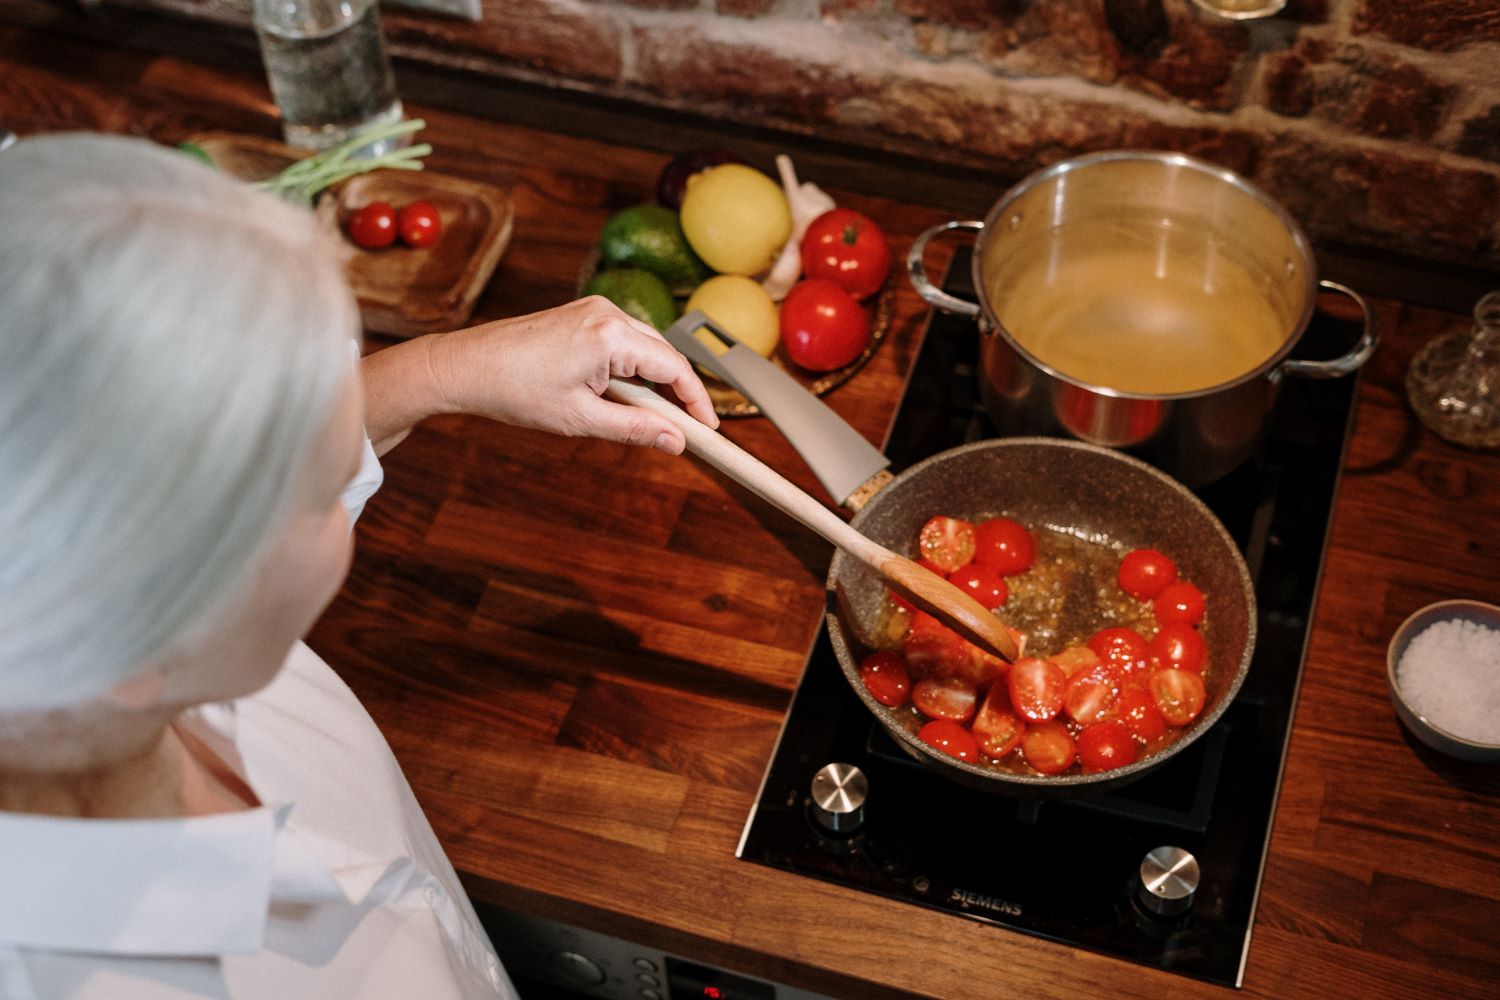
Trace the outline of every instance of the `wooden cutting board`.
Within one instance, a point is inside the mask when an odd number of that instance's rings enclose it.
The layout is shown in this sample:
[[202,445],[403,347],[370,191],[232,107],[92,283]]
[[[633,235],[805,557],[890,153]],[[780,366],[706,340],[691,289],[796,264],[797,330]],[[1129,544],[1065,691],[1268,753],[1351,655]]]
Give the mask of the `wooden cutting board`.
[[[384,200],[397,208],[420,199],[432,204],[442,219],[442,235],[433,247],[414,249],[399,244],[377,251],[361,250],[344,239],[351,253],[345,270],[358,300],[365,329],[402,338],[460,328],[468,319],[510,241],[514,215],[510,194],[490,185],[431,171],[377,170],[351,178],[323,193],[315,207],[320,220],[341,232],[350,213],[373,201]],[[217,132],[192,137],[222,170],[249,181],[266,179],[309,153],[263,137]]]

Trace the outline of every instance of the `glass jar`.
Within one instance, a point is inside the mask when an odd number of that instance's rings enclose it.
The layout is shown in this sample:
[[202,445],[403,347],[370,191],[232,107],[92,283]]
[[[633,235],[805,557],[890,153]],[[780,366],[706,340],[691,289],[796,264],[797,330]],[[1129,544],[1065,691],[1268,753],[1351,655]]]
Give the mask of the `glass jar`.
[[1461,331],[1434,339],[1417,354],[1408,370],[1406,384],[1409,401],[1422,423],[1438,435],[1454,443],[1473,448],[1500,448],[1500,290],[1484,295],[1475,306],[1472,331]]
[[[402,119],[376,0],[254,0],[253,18],[271,89],[281,113],[285,141],[294,146],[318,150],[335,146],[373,127]],[[390,150],[366,148],[360,153],[375,156]]]

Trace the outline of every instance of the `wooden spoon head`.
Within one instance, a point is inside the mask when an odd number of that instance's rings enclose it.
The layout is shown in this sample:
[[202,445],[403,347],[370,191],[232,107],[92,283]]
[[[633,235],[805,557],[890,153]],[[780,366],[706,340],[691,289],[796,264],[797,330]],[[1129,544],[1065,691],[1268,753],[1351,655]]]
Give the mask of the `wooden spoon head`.
[[970,642],[1010,663],[1019,657],[1019,648],[1009,630],[994,613],[986,609],[970,595],[929,570],[906,558],[893,554],[878,567],[890,587],[917,608],[930,614]]

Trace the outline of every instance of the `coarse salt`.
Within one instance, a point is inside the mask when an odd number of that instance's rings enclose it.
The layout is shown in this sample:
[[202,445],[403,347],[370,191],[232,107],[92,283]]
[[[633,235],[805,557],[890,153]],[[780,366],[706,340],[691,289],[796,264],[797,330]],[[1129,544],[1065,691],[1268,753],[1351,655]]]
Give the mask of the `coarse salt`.
[[1500,631],[1459,617],[1430,624],[1412,639],[1397,664],[1397,684],[1407,704],[1434,726],[1454,736],[1477,743],[1500,744]]

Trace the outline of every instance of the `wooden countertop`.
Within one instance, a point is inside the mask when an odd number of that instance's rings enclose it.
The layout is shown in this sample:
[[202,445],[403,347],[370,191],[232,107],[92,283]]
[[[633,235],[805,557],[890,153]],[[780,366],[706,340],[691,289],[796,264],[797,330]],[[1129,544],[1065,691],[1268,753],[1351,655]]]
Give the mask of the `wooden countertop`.
[[[548,437],[465,418],[431,420],[386,459],[387,484],[360,522],[354,573],[309,640],[353,686],[388,737],[474,898],[536,913],[740,971],[840,996],[1212,997],[1225,989],[737,861],[734,850],[818,622],[828,547],[696,462],[604,443]],[[1401,382],[1411,354],[1431,336],[1467,326],[1466,316],[1377,298],[1386,338],[1363,376],[1242,993],[1249,997],[1496,995],[1500,954],[1500,771],[1442,759],[1407,739],[1386,700],[1384,647],[1395,626],[1416,607],[1457,595],[1500,602],[1500,457],[1454,449],[1419,428],[1406,406]],[[513,243],[478,307],[480,319],[532,311],[567,300],[599,227],[613,209],[648,197],[661,154],[509,125],[409,100],[409,110],[427,119],[432,168],[509,187],[518,211]],[[79,127],[138,133],[168,143],[211,127],[275,136],[274,107],[254,63],[223,68],[10,25],[0,28],[0,121],[20,134]],[[922,327],[925,307],[898,279],[891,333],[867,368],[828,401],[872,442],[882,441]],[[898,253],[946,212],[849,194],[842,198],[886,225]],[[728,435],[810,490],[816,482],[764,420],[729,422]],[[841,177],[804,173],[837,193]]]

